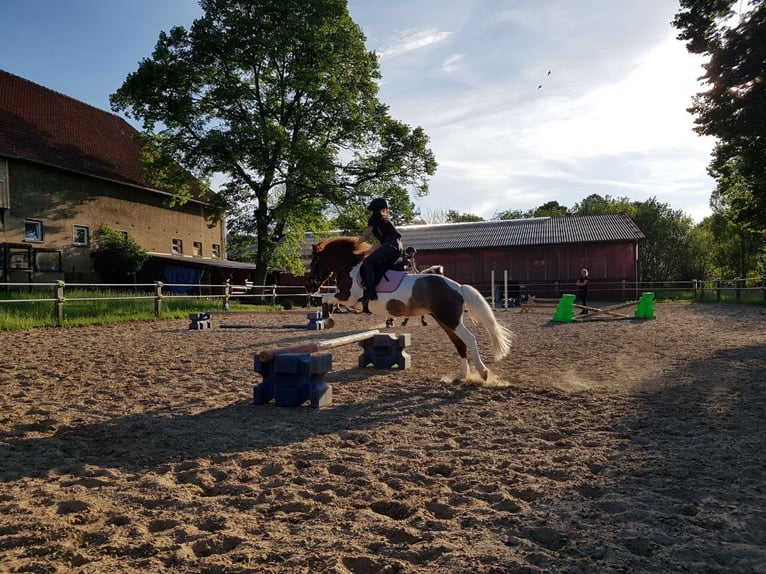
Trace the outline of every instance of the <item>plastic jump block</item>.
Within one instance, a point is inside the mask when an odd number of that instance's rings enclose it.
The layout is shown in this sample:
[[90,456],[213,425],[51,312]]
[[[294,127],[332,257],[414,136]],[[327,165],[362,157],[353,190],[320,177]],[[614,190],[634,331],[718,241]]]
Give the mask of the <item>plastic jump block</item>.
[[322,317],[322,311],[307,312],[307,317],[309,321],[307,325],[291,324],[283,325],[283,328],[305,329],[312,330],[323,330],[327,328],[326,321]]
[[574,318],[574,305],[576,296],[572,294],[563,294],[561,297],[553,313],[552,321],[557,322],[571,323]]
[[641,296],[638,302],[634,315],[635,318],[648,319],[654,319],[656,318],[654,306],[654,293],[650,292],[644,292]]
[[332,355],[328,353],[286,353],[275,356],[272,360],[262,361],[257,353],[254,358],[254,370],[263,376],[263,381],[254,387],[253,400],[254,405],[261,405],[274,400],[275,406],[286,407],[297,407],[308,401],[315,408],[332,404],[332,387],[323,380],[324,375],[332,369]]
[[326,324],[322,316],[322,312],[320,311],[307,312],[307,317],[309,321],[307,328],[309,330],[321,330],[326,329]]
[[371,364],[377,369],[388,369],[396,365],[401,369],[409,369],[411,366],[411,356],[404,349],[411,344],[411,338],[410,334],[403,334],[398,336],[394,334],[377,334],[358,343],[364,350],[359,359],[359,367],[363,368]]
[[210,317],[210,313],[192,313],[188,315],[191,322],[189,326],[189,330],[195,330],[208,329],[212,327],[212,323]]

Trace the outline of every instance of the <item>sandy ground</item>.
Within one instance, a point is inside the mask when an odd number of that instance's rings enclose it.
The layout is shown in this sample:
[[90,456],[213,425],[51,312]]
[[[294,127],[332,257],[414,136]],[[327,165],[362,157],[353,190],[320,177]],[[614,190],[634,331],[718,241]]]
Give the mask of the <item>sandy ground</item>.
[[[497,312],[499,319],[516,333],[512,355],[495,364],[489,385],[454,383],[459,363],[450,342],[434,323],[422,328],[417,319],[389,331],[411,334],[411,369],[358,369],[359,345],[332,350],[333,368],[324,378],[334,388],[332,404],[323,408],[252,405],[252,388],[263,379],[253,369],[253,355],[263,349],[344,335],[378,326],[380,319],[343,314],[332,331],[283,329],[285,323],[307,323],[305,311],[268,315],[213,315],[213,329],[194,331],[181,321],[0,334],[0,572],[403,573],[669,572],[766,573],[766,308],[658,304],[656,320],[607,320],[568,324],[550,323],[550,310]],[[485,332],[474,326],[485,357],[490,361]],[[223,329],[220,324],[248,325],[252,328]]]

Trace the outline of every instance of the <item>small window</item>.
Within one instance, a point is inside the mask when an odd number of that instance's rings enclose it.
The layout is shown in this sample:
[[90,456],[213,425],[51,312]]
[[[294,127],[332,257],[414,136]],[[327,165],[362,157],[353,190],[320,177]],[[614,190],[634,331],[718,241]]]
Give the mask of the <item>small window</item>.
[[177,238],[172,240],[172,254],[177,255],[183,254],[183,241]]
[[73,241],[74,245],[81,246],[89,246],[89,228],[82,226],[73,226]]
[[30,241],[41,242],[43,239],[43,225],[41,221],[31,220],[25,220],[25,240]]
[[126,240],[128,240],[129,236],[127,231],[120,231],[119,233],[121,234],[123,239]]
[[196,256],[202,256],[202,243],[197,241],[196,241],[194,242],[193,243],[193,255]]
[[211,249],[211,254],[212,258],[215,258],[220,259],[220,253],[221,251],[220,244],[212,244]]

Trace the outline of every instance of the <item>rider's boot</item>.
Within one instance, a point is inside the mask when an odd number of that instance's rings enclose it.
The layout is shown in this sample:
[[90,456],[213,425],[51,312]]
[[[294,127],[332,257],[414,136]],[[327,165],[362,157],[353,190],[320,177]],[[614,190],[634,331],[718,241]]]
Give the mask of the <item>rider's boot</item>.
[[365,286],[364,293],[362,297],[358,301],[364,303],[363,312],[370,314],[368,308],[368,301],[378,299],[375,289],[375,276],[374,269],[370,266],[362,265],[360,272],[362,280]]

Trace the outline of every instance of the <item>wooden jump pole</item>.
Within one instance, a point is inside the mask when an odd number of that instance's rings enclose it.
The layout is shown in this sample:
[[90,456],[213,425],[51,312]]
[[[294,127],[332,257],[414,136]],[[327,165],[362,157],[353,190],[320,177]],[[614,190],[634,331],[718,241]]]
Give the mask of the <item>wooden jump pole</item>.
[[[636,302],[628,302],[603,309],[587,306],[577,304],[573,305],[577,308],[593,312],[593,315],[604,314],[617,317],[626,318],[632,318],[631,316],[620,313],[616,313],[615,310],[618,309],[633,305],[636,305]],[[587,316],[583,314],[582,318],[586,318]]]
[[360,341],[368,339],[381,332],[379,329],[375,329],[367,331],[318,342],[294,346],[285,347],[262,351],[259,354],[260,360],[265,362],[274,359],[276,355],[288,353],[312,353],[327,350]]

